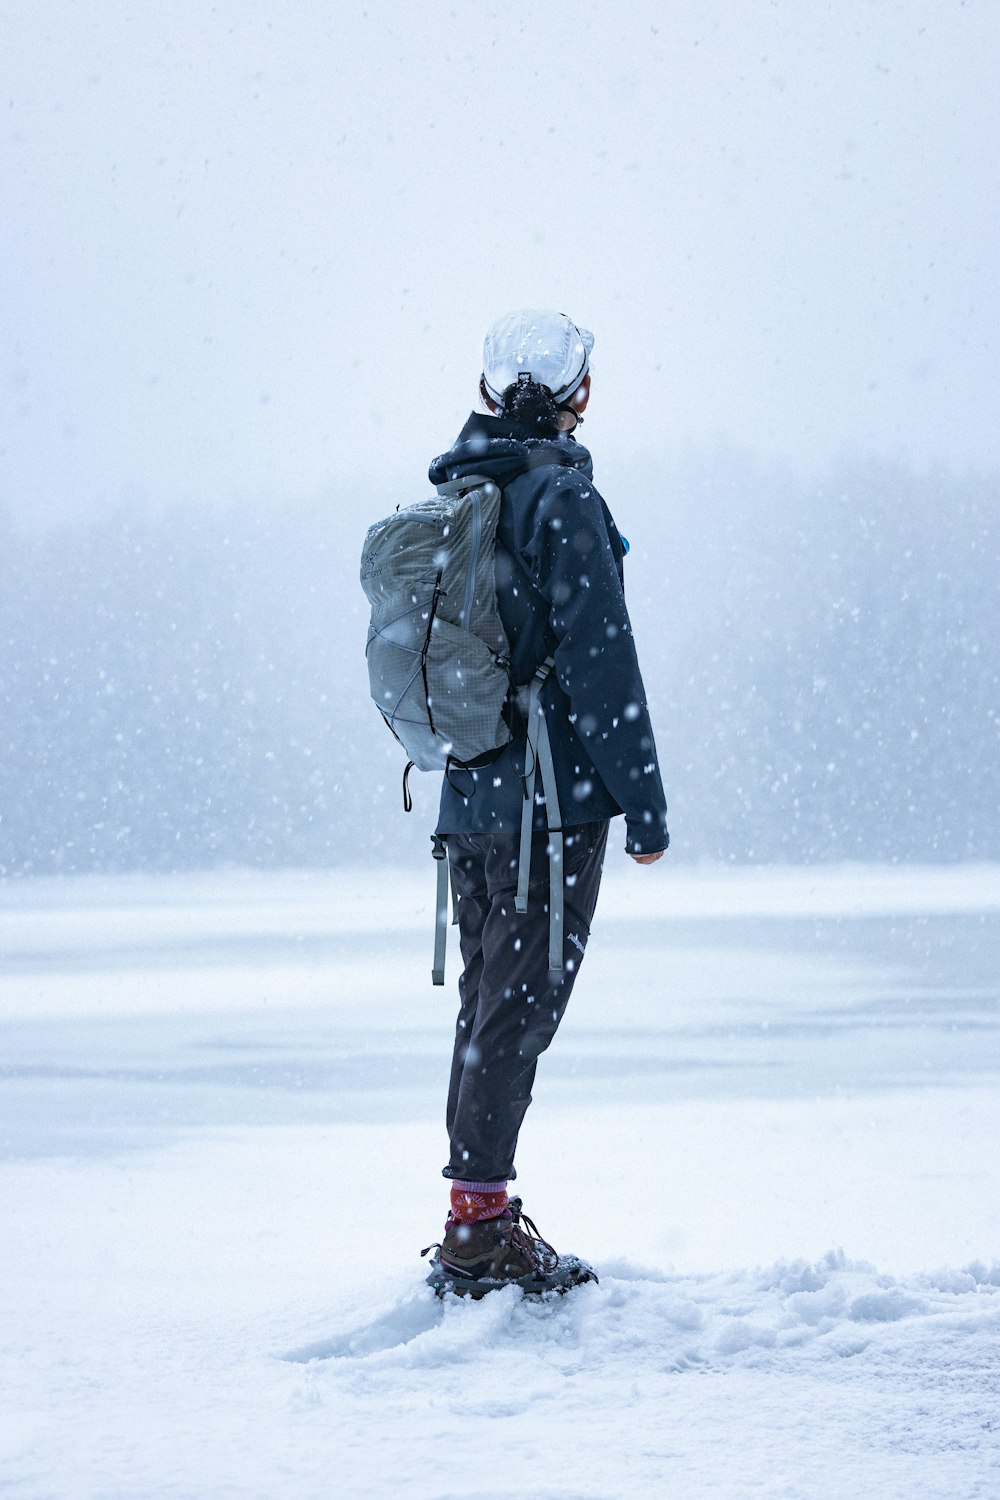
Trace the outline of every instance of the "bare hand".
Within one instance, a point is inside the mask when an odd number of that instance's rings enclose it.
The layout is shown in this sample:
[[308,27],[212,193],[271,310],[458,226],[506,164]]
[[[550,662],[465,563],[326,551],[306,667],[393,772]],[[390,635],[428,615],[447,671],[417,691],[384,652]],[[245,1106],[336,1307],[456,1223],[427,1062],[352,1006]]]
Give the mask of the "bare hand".
[[650,865],[661,859],[665,851],[661,850],[647,854],[629,854],[635,863],[642,865]]

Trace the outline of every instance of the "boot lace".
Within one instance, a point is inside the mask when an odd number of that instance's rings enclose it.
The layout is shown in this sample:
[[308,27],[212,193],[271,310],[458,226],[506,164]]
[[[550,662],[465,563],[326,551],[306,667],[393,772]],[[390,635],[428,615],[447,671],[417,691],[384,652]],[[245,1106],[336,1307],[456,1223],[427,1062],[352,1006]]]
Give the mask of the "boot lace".
[[521,1197],[510,1198],[508,1206],[513,1223],[511,1233],[511,1238],[514,1245],[536,1258],[545,1272],[555,1271],[559,1263],[559,1257],[553,1246],[542,1237],[535,1223],[523,1210]]

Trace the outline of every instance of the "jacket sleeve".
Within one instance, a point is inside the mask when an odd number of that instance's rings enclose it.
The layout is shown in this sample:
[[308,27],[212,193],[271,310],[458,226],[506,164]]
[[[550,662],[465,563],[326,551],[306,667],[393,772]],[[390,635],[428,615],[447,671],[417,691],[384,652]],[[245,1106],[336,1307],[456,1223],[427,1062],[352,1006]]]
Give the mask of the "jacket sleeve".
[[570,720],[606,786],[626,815],[626,848],[629,853],[650,853],[668,848],[666,805],[651,724],[625,599],[600,496],[582,473],[568,469],[559,471],[536,506],[530,538],[521,552],[536,587],[549,604],[549,622],[557,641],[554,657],[557,678],[571,705]]

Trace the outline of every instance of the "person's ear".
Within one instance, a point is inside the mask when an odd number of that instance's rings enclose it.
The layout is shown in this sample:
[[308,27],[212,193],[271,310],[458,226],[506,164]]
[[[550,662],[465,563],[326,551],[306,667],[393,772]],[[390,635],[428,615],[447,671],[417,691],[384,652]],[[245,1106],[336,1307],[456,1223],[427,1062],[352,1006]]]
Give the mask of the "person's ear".
[[487,390],[485,379],[481,377],[479,385],[480,398],[484,406],[494,415],[498,414],[499,408],[495,401],[491,398]]
[[591,385],[591,377],[588,372],[572,397],[570,403],[578,414],[582,414],[585,410],[589,401]]
[[574,430],[580,420],[589,400],[591,378],[589,372],[569,400],[568,406],[561,408],[557,420],[557,430],[565,432]]

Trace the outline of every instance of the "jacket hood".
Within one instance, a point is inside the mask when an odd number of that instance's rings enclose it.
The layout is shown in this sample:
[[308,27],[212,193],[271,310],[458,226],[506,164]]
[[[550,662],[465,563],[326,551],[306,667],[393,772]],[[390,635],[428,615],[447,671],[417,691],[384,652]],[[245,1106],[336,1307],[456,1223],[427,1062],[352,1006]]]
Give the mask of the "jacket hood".
[[589,480],[593,478],[590,452],[569,434],[541,438],[533,435],[522,425],[509,419],[474,412],[470,416],[452,448],[432,461],[429,470],[430,482],[436,485],[472,474],[483,474],[501,484],[530,469],[553,464],[581,470]]

